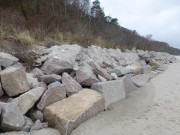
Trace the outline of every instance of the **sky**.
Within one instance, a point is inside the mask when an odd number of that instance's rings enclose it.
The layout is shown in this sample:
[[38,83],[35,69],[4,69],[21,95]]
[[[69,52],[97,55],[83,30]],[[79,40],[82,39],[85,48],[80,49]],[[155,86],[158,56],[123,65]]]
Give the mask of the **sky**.
[[135,30],[141,35],[145,36],[151,34],[153,35],[152,39],[166,42],[171,46],[178,48],[180,48],[180,0],[100,0],[101,4],[101,5],[104,9],[105,14],[114,17],[118,18],[120,26],[133,30]]

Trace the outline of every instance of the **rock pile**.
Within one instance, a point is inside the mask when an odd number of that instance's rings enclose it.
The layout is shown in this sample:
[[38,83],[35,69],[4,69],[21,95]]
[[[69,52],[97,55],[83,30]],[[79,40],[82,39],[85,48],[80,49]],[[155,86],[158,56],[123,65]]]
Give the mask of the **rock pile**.
[[119,49],[107,49],[95,46],[89,46],[87,49],[77,45],[63,45],[59,46],[55,46],[48,48],[38,46],[36,50],[33,51],[37,57],[36,63],[33,64],[38,67],[27,73],[25,67],[23,67],[21,63],[18,63],[18,58],[6,53],[0,53],[0,78],[1,78],[0,85],[0,119],[1,117],[0,128],[0,132],[17,131],[23,131],[28,132],[49,127],[57,128],[62,135],[69,135],[73,129],[80,125],[84,121],[102,111],[107,110],[109,105],[126,97],[126,94],[133,90],[135,90],[144,85],[154,76],[167,69],[165,64],[177,62],[176,58],[168,54],[136,50],[123,52]]

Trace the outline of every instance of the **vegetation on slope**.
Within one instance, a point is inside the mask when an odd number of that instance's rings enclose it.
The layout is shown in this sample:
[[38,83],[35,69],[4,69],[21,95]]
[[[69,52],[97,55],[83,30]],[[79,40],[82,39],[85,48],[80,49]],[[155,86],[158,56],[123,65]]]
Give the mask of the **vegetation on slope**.
[[[34,45],[39,44],[49,46],[56,44],[62,44],[66,43],[70,44],[74,44],[76,43],[81,45],[86,46],[93,44],[100,45],[104,47],[118,48],[125,49],[130,49],[135,48],[145,50],[150,50],[168,52],[172,54],[180,54],[180,50],[170,47],[167,43],[155,41],[151,39],[151,36],[144,37],[139,35],[136,31],[129,30],[123,27],[118,24],[118,20],[109,16],[106,16],[98,0],[93,1],[92,6],[88,0],[0,0],[0,43],[1,49],[10,50],[10,48],[21,54],[20,52],[24,53],[24,51],[34,47]],[[26,55],[29,53],[25,53]]]

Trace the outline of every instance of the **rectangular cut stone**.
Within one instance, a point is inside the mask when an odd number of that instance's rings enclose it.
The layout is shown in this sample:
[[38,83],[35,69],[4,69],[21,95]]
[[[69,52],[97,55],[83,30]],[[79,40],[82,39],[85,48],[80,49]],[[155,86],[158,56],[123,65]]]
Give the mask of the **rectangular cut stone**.
[[49,124],[49,125],[58,129],[62,135],[70,135],[71,131],[80,125],[81,123],[85,121],[91,117],[104,110],[104,101],[103,97],[100,93],[93,90],[88,89],[84,89],[78,93],[73,95],[68,98],[62,100],[51,105],[46,107],[43,112],[44,114],[45,122],[46,120]]
[[124,98],[125,98],[125,89],[123,79],[119,80],[105,82],[95,83],[91,86],[91,89],[95,90],[103,94],[103,96],[105,100],[105,109],[107,109],[107,108],[110,104],[118,101]]
[[24,71],[20,69],[12,67],[6,69],[1,72],[0,73],[1,78],[2,86],[4,90],[8,95],[9,96],[16,96],[25,92],[29,90],[30,88],[30,86],[28,82],[27,77]]

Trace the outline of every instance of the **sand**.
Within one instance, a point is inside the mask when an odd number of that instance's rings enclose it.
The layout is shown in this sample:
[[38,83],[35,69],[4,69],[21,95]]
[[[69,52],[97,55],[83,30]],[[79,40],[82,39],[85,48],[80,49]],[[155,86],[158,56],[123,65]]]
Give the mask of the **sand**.
[[103,112],[93,117],[79,126],[76,130],[73,131],[71,135],[180,135],[180,63],[169,65],[168,70],[162,74],[161,74],[154,78],[145,86],[139,89],[128,94],[126,99],[120,101],[114,104],[112,104],[109,111]]

